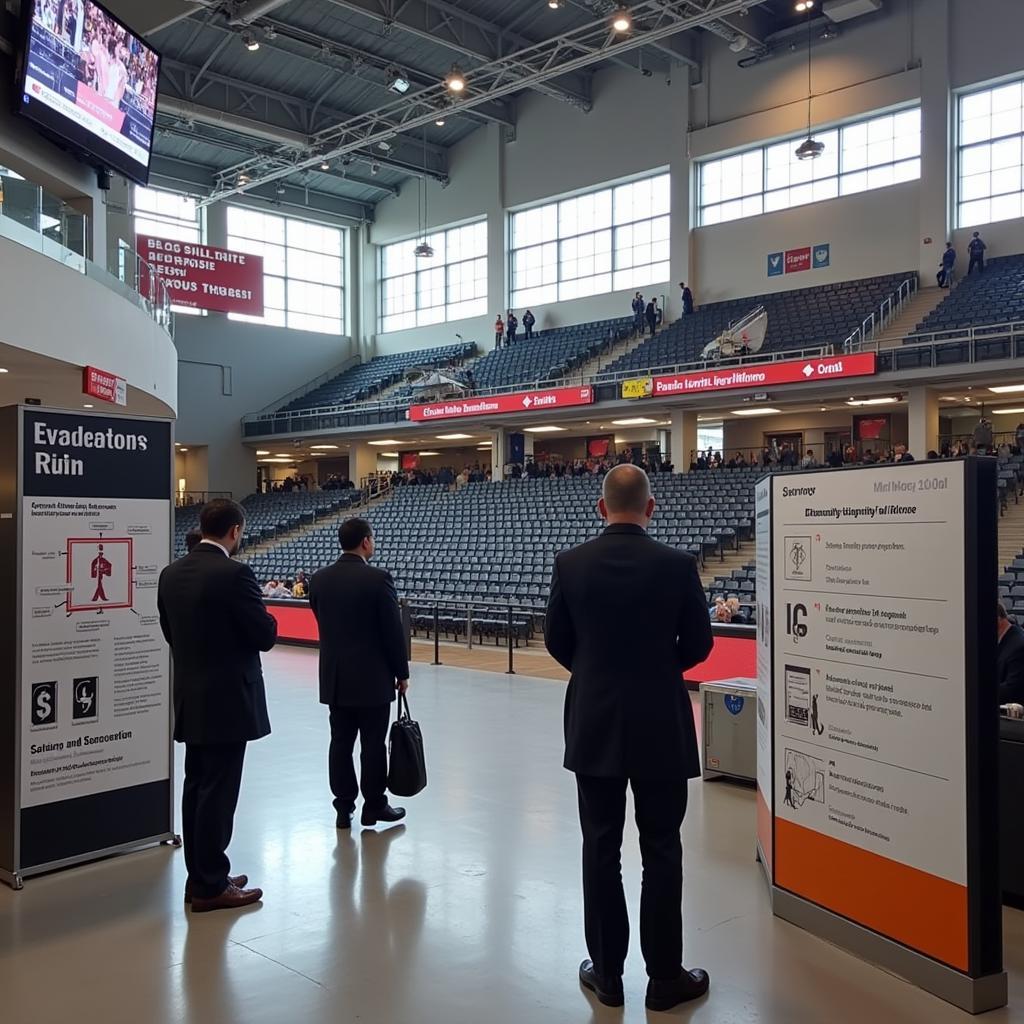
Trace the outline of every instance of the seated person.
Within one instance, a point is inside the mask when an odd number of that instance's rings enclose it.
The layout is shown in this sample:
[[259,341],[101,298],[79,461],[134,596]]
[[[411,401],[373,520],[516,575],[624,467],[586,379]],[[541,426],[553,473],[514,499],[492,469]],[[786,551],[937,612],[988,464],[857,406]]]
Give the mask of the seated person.
[[727,624],[732,622],[734,616],[738,614],[739,610],[739,602],[736,597],[725,599],[719,596],[715,598],[715,602],[714,606],[710,611],[710,617],[712,622]]
[[1016,703],[1024,704],[1024,630],[1010,622],[1004,605],[1000,601],[997,605],[997,650],[996,669],[999,704]]
[[308,595],[308,587],[305,575],[303,571],[299,570],[296,575],[291,592],[291,596],[298,599],[305,599]]

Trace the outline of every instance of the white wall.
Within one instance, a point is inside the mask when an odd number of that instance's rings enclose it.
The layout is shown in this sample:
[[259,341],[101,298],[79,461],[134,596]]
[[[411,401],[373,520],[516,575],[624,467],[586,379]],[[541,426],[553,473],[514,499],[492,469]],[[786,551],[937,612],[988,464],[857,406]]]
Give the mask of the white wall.
[[[694,230],[695,266],[692,274],[697,304],[719,301],[728,298],[786,291],[890,273],[913,272],[917,262],[917,182],[901,185]],[[768,278],[767,273],[767,254],[830,242],[831,252],[829,268]]]
[[[231,321],[222,316],[201,317],[178,317],[176,339],[179,357],[179,419],[175,438],[184,445],[206,445],[208,449],[208,490],[231,490],[237,499],[255,490],[255,452],[241,443],[241,418],[266,406],[347,358],[352,348],[348,338]],[[230,370],[231,394],[224,394],[224,367]]]
[[160,401],[168,415],[174,415],[178,390],[175,347],[170,337],[148,315],[128,300],[86,276],[20,244],[0,237],[0,310],[0,342],[73,365],[93,365],[123,378],[132,386]]

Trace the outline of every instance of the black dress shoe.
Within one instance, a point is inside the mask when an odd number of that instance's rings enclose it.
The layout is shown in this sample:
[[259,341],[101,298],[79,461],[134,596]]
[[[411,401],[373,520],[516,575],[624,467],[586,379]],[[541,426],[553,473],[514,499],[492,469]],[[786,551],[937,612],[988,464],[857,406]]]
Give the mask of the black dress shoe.
[[[229,876],[227,881],[229,886],[233,886],[239,889],[244,889],[248,882],[248,876],[244,874],[233,876]],[[184,892],[184,903],[191,904],[193,899],[191,883],[191,879],[187,879]]]
[[706,994],[709,988],[709,977],[706,971],[700,969],[688,970],[684,969],[676,980],[650,980],[647,988],[646,1008],[656,1011],[667,1011],[679,1004],[699,998]]
[[352,816],[350,813],[344,814],[339,813],[336,822],[336,829],[341,830],[346,830],[351,828]]
[[361,822],[363,826],[373,826],[380,822],[389,823],[393,823],[403,819],[406,815],[406,809],[385,804],[384,807],[376,811],[372,811],[364,805],[361,817]]
[[602,1004],[612,1007],[620,1007],[624,1005],[624,996],[621,978],[609,979],[602,978],[596,973],[593,962],[589,959],[585,959],[581,964],[579,970],[579,979],[582,986],[593,992]]

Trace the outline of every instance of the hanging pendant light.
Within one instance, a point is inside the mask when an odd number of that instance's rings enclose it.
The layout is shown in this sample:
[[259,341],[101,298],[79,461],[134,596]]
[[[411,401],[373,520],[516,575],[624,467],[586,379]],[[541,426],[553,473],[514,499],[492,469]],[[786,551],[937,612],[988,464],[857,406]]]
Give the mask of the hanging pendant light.
[[798,160],[803,161],[816,159],[824,153],[826,147],[824,143],[813,138],[811,127],[811,111],[812,95],[811,72],[811,9],[814,3],[808,3],[805,8],[797,8],[807,10],[807,62],[808,84],[808,104],[807,137],[795,150],[795,154]]
[[426,132],[424,128],[423,141],[423,158],[424,172],[421,176],[418,188],[418,193],[420,220],[419,228],[421,241],[417,244],[414,250],[414,257],[428,259],[434,256],[434,249],[426,240],[426,229],[427,216],[426,212],[427,200],[426,190],[427,186],[427,179],[425,171],[427,162]]

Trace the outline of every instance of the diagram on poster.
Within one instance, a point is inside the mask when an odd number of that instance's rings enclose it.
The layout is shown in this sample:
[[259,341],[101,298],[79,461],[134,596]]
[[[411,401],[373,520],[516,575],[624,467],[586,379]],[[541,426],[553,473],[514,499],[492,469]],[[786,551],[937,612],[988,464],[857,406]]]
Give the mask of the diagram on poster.
[[67,581],[70,585],[66,604],[68,615],[77,612],[100,611],[132,607],[134,574],[132,538],[106,538],[101,532],[98,538],[67,538]]

